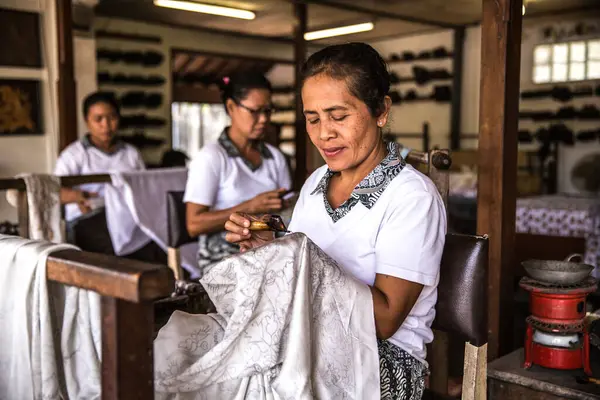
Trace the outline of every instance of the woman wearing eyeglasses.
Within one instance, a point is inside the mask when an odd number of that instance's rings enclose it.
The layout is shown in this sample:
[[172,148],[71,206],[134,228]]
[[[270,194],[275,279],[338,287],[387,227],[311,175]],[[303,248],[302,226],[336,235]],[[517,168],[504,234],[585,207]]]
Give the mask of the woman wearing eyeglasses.
[[231,125],[224,130],[216,143],[205,146],[190,165],[184,199],[187,204],[187,229],[191,236],[199,236],[199,265],[200,269],[238,251],[239,247],[226,241],[223,226],[233,212],[260,213],[272,213],[281,210],[283,205],[281,195],[291,187],[290,175],[285,157],[278,149],[262,140],[267,128],[272,111],[271,98],[272,89],[268,80],[260,74],[247,73],[242,75],[232,76],[223,91],[222,97],[225,108],[231,119]]

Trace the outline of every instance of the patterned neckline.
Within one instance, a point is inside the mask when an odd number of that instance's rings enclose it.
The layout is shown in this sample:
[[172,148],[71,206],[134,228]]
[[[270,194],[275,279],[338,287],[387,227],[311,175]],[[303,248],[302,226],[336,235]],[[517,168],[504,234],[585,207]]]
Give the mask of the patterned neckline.
[[368,209],[372,208],[392,180],[399,174],[406,164],[405,160],[400,156],[398,143],[393,142],[387,143],[388,155],[357,185],[348,199],[336,209],[331,206],[327,198],[327,191],[331,177],[336,173],[328,168],[311,195],[322,194],[325,207],[327,212],[332,219],[334,223],[338,221],[351,211],[354,206],[360,202]]
[[[228,129],[226,128],[219,137],[218,141],[219,143],[227,153],[229,157],[234,158],[239,157],[250,170],[254,172],[259,169],[262,164],[262,160],[258,165],[253,165],[249,160],[242,156],[239,150],[230,138],[228,134]],[[267,159],[272,159],[273,155],[263,141],[257,141],[254,146],[259,152],[262,158]]]
[[105,154],[110,156],[115,154],[125,147],[125,145],[123,141],[117,138],[113,139],[114,141],[114,147],[113,151],[108,152],[98,147],[92,142],[90,138],[90,134],[88,133],[82,137],[80,141],[85,149],[94,148],[104,153]]

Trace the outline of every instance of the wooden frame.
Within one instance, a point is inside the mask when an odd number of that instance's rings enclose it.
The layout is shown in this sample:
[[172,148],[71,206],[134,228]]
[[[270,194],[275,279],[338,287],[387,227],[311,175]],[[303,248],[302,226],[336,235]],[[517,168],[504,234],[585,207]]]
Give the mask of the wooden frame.
[[168,268],[158,265],[123,259],[116,257],[73,250],[62,250],[49,255],[46,266],[48,280],[96,292],[102,296],[102,399],[110,400],[150,399],[154,397],[153,355],[154,317],[153,301],[170,295],[174,286],[173,274]]
[[[14,189],[18,190],[18,202],[17,206],[19,233],[21,237],[29,238],[29,229],[28,206],[26,187],[24,179],[16,178],[10,178],[8,179],[0,179],[0,191]],[[111,176],[107,174],[97,174],[95,175],[65,176],[60,178],[62,187],[71,187],[89,183],[111,183]],[[169,262],[168,264],[177,280],[183,278],[183,274],[179,261],[178,263],[172,262],[177,255],[172,254],[171,248],[167,253]]]

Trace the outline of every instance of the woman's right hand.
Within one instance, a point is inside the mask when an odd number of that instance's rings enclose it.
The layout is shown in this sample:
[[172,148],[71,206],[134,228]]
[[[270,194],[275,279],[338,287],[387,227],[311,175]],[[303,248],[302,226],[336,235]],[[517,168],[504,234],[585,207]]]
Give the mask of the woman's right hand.
[[241,252],[254,248],[274,240],[274,233],[270,231],[250,231],[249,229],[251,221],[256,218],[244,213],[233,213],[225,224],[226,235],[226,239],[228,242],[238,244]]
[[286,189],[280,189],[276,190],[262,193],[244,203],[243,210],[250,214],[259,214],[270,213],[281,210],[283,205],[283,201],[280,196]]

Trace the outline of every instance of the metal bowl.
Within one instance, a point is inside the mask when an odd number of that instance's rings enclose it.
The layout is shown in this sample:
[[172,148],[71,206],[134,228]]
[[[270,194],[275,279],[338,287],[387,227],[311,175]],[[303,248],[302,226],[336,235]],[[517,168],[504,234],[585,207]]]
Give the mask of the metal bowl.
[[590,274],[594,267],[584,263],[573,262],[574,257],[584,258],[578,254],[572,254],[563,261],[543,260],[528,260],[521,263],[527,273],[531,278],[539,281],[553,284],[568,285],[574,285],[584,280]]

